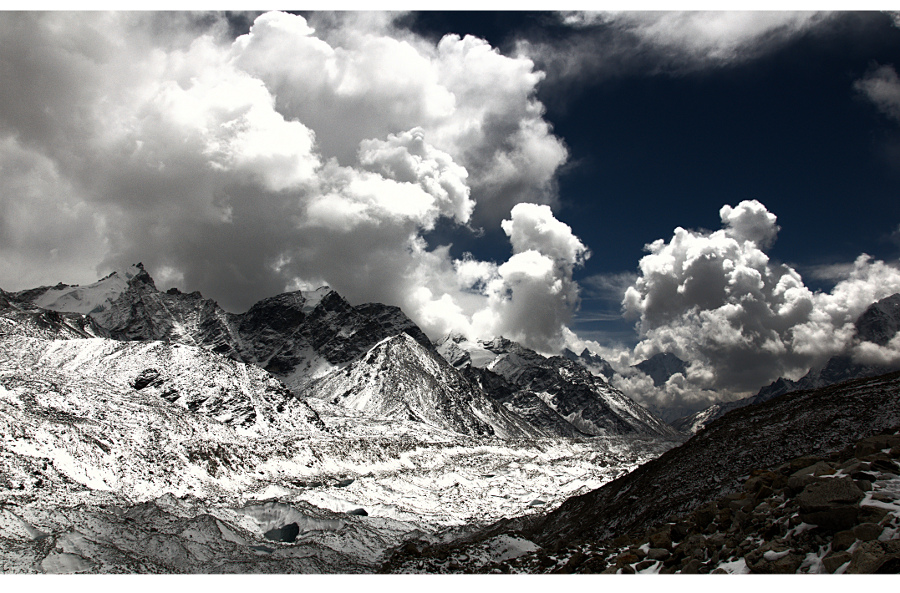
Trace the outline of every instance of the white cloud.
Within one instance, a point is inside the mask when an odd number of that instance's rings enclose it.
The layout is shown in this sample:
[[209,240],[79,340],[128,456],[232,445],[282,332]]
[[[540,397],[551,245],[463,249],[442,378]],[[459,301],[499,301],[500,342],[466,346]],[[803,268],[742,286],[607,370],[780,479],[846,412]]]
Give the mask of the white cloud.
[[[637,363],[659,352],[670,352],[693,364],[683,382],[656,391],[661,400],[686,404],[706,399],[711,402],[714,392],[726,398],[752,393],[781,375],[796,379],[811,367],[823,364],[829,357],[847,350],[852,344],[855,319],[874,301],[900,291],[900,270],[863,254],[830,293],[813,292],[805,286],[799,274],[789,266],[771,262],[763,250],[774,242],[778,229],[775,217],[757,201],[745,201],[735,207],[725,206],[719,211],[724,228],[710,233],[677,228],[669,242],[659,239],[646,247],[649,252],[639,263],[640,276],[626,291],[623,301],[625,312],[639,319],[640,343],[630,352],[621,352],[613,357],[620,366]],[[636,399],[646,401],[654,397],[646,382],[631,378],[623,384]]]
[[[319,15],[314,25],[295,14],[267,13],[257,17],[249,33],[234,40],[220,17],[153,13],[17,13],[0,20],[0,76],[16,85],[0,85],[0,160],[4,235],[0,237],[1,285],[10,290],[59,281],[88,283],[111,268],[142,261],[160,282],[202,291],[233,311],[288,288],[328,283],[353,302],[376,301],[399,305],[432,336],[452,330],[485,337],[503,332],[545,352],[561,344],[562,328],[579,302],[571,271],[588,256],[586,248],[546,205],[555,203],[555,174],[568,157],[564,144],[553,133],[534,94],[543,76],[529,59],[505,57],[483,40],[450,35],[435,43],[395,29],[388,15]],[[508,262],[453,260],[447,246],[428,246],[422,236],[443,219],[466,233],[469,224],[503,228],[512,243]]]
[[869,72],[861,79],[854,83],[855,88],[866,95],[884,114],[900,122],[900,80],[893,66],[883,65]]
[[560,40],[532,39],[518,41],[518,54],[534,58],[561,89],[565,89],[567,81],[602,78],[628,73],[661,73],[679,74],[704,69],[722,67],[755,59],[783,46],[788,42],[828,21],[833,15],[815,12],[763,11],[579,11],[560,13],[560,21],[571,28],[571,34]]

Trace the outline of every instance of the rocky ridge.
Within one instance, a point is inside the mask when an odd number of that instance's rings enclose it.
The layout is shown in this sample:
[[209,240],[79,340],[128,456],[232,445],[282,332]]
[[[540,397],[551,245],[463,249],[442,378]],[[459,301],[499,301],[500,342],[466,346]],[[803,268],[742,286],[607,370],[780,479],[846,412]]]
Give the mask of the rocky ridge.
[[285,293],[261,300],[243,314],[226,313],[214,300],[203,298],[199,292],[183,293],[175,288],[162,293],[140,263],[126,270],[113,273],[93,284],[81,287],[61,285],[17,292],[11,295],[14,299],[59,312],[78,312],[90,316],[108,337],[125,341],[156,340],[202,347],[236,360],[260,366],[288,384],[292,389],[317,376],[360,357],[382,339],[406,332],[427,349],[433,348],[426,335],[397,308],[375,303],[353,306],[327,286],[313,291]]
[[547,357],[502,337],[486,341],[469,342],[462,337],[450,335],[437,343],[437,351],[451,363],[480,384],[490,396],[504,404],[507,408],[527,417],[532,423],[565,436],[574,434],[599,435],[617,435],[640,434],[672,439],[680,436],[677,431],[610,385],[601,377],[593,374],[583,365],[562,356]]

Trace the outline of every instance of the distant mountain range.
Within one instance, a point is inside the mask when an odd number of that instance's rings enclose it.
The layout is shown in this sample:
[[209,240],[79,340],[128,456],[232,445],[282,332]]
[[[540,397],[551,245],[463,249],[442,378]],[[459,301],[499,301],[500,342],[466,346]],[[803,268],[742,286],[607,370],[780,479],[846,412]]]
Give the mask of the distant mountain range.
[[316,398],[375,415],[416,420],[446,429],[474,435],[496,435],[508,438],[642,434],[677,439],[678,432],[582,366],[561,357],[547,358],[503,338],[479,345],[471,352],[460,350],[461,338],[445,338],[436,345],[398,308],[375,303],[352,306],[331,288],[285,293],[262,300],[242,314],[231,314],[197,292],[186,294],[174,289],[161,293],[141,263],[85,286],[60,285],[27,290],[8,295],[13,300],[51,311],[86,315],[96,327],[96,334],[118,340],[169,342],[195,346],[266,370],[303,398]]
[[[680,431],[694,433],[713,420],[732,410],[747,406],[761,403],[790,392],[817,388],[835,384],[852,379],[876,376],[900,368],[900,361],[893,364],[862,364],[854,361],[852,356],[844,354],[830,358],[823,367],[812,369],[796,382],[782,377],[762,389],[754,396],[731,402],[717,404],[688,416],[673,421],[672,425]],[[855,322],[854,344],[870,342],[883,347],[900,332],[900,293],[876,301],[866,309]]]

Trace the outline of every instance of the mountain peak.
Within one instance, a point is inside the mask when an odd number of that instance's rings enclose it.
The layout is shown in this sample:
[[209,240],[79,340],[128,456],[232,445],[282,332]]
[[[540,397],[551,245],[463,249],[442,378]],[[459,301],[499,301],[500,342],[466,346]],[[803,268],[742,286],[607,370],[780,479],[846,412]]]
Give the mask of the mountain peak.
[[652,378],[655,387],[662,386],[672,376],[677,373],[686,373],[687,364],[675,355],[667,352],[662,352],[654,355],[642,362],[633,366]]

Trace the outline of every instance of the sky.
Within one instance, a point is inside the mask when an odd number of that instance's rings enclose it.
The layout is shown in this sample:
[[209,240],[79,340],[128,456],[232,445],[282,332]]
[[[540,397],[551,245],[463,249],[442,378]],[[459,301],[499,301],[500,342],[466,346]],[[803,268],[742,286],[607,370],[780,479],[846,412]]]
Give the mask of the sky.
[[[9,291],[62,282],[82,285],[132,263],[142,262],[162,289],[198,290],[234,313],[269,295],[328,284],[353,303],[378,301],[399,306],[434,339],[455,331],[474,339],[503,335],[545,353],[590,348],[623,372],[616,385],[638,401],[660,409],[691,411],[715,401],[748,395],[781,376],[796,378],[840,352],[868,361],[900,363],[900,342],[876,349],[853,342],[852,322],[870,303],[900,290],[900,15],[880,12],[405,12],[197,13],[0,12],[0,262],[0,287]],[[661,388],[630,366],[659,352],[672,352],[690,364]]]

